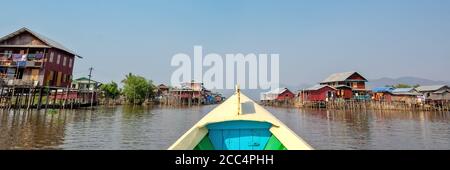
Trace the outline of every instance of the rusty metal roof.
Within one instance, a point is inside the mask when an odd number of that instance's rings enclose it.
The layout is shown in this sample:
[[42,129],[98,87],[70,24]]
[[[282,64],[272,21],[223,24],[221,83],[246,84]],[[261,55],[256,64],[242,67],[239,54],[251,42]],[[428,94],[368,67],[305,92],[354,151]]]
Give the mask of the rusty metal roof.
[[[31,34],[42,41],[50,47],[59,49],[67,52],[76,56],[80,58],[82,58],[82,57],[73,51],[65,47],[61,44],[49,38],[38,33],[34,32],[27,28],[22,28],[12,33],[1,38],[0,37],[0,42],[4,41],[20,34],[27,32]],[[1,46],[8,47],[13,47],[16,45],[3,45]],[[26,47],[35,47],[36,46],[31,45]],[[45,47],[45,46],[39,46],[40,47],[46,48]],[[16,47],[20,47],[20,44],[19,46]]]
[[[361,76],[362,77],[358,72],[345,72],[341,73],[335,73],[329,76],[328,78],[321,82],[322,83],[338,82],[345,81],[350,77],[355,74],[357,74]],[[368,81],[364,78],[363,76],[364,80],[364,81]]]

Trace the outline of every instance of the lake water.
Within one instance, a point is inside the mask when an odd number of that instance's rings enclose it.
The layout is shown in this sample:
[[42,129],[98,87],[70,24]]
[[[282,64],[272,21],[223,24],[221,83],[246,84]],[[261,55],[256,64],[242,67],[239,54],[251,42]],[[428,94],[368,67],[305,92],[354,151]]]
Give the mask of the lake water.
[[[45,113],[45,111],[0,111],[0,149],[72,149],[90,150],[115,149],[162,150],[166,149],[199,120],[216,106],[206,106],[186,108],[145,107],[120,106],[111,108],[103,107],[93,111],[87,110],[67,110],[54,113]],[[362,112],[315,110],[306,110],[268,107],[267,109],[316,149],[350,149],[375,150],[384,149],[412,149],[416,150],[431,149],[450,150],[450,113],[428,112],[418,112],[368,111]]]

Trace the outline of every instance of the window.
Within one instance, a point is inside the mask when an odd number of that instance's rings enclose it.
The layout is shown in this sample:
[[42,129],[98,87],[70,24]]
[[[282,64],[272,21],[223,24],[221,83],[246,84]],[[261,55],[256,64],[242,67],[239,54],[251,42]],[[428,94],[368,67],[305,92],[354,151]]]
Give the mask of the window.
[[66,66],[67,61],[67,57],[65,56],[64,55],[63,62],[63,66]]
[[52,51],[50,54],[49,62],[53,62],[54,54]]
[[72,68],[73,60],[71,59],[69,59],[69,68]]
[[56,63],[59,64],[60,64],[61,55],[58,54]]
[[7,58],[10,58],[13,52],[11,51],[5,50],[4,55],[3,56]]
[[357,88],[358,87],[358,83],[356,82],[351,83],[353,84],[353,86],[352,84],[353,88]]

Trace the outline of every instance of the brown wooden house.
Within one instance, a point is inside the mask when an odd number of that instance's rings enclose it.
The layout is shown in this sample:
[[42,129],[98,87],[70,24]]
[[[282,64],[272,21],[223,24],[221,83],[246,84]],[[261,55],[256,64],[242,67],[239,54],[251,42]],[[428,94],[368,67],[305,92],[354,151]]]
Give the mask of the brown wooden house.
[[424,98],[427,102],[449,102],[450,100],[450,87],[446,85],[436,85],[432,86],[421,86],[416,88],[415,90],[416,90],[422,94]]
[[206,89],[204,88],[203,83],[199,82],[191,81],[192,82],[188,82],[182,83],[180,87],[177,87],[170,90],[170,94],[180,100],[181,100],[186,103],[195,103],[199,104],[203,102],[203,100],[205,92]]
[[339,85],[335,87],[336,89],[336,98],[345,99],[345,100],[352,99],[353,95],[353,89],[351,87],[344,85]]
[[288,89],[286,88],[278,88],[271,91],[264,93],[261,94],[261,101],[289,101],[294,99],[295,98],[295,94]]
[[335,98],[336,96],[337,89],[328,85],[316,85],[314,86],[303,90],[298,93],[298,97],[300,101],[304,101],[323,102],[333,100],[334,96]]
[[353,97],[355,97],[365,95],[369,92],[366,88],[366,82],[368,82],[368,80],[360,74],[357,72],[345,72],[343,73],[336,73],[331,75],[326,79],[319,84],[322,85],[328,85],[334,88],[337,88],[341,90],[339,95],[343,97],[344,98],[348,98],[349,96],[349,92],[344,90],[351,88]]
[[163,84],[161,84],[157,86],[157,96],[167,96],[169,93],[170,88],[167,86]]
[[408,104],[417,104],[421,102],[422,102],[423,95],[413,88],[397,88],[392,91],[392,95],[391,100],[394,102],[400,102]]
[[74,63],[76,57],[81,58],[79,55],[65,47],[59,43],[26,28],[22,28],[22,29],[0,38],[0,76],[2,81],[8,82],[8,85],[27,84],[39,86],[66,87],[70,85],[73,72]]
[[395,90],[395,88],[393,87],[376,87],[371,90],[372,94],[372,99],[373,101],[386,102],[392,102],[393,90]]

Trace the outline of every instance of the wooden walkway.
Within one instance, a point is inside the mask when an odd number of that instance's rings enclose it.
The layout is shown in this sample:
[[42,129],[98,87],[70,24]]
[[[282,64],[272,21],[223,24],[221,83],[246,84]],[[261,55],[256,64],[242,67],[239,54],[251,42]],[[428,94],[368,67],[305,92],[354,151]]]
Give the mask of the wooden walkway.
[[413,110],[426,111],[450,111],[450,102],[448,101],[428,103],[414,103],[394,102],[368,101],[344,100],[346,101],[331,101],[327,102],[321,101],[311,101],[297,102],[295,106],[302,108],[323,108],[341,110],[402,110],[409,111]]
[[92,95],[97,93],[78,91],[80,90],[65,88],[58,87],[40,86],[34,86],[22,85],[8,86],[4,85],[0,87],[0,108],[3,109],[50,109],[74,109],[82,107],[88,107],[97,105],[99,101],[94,101],[90,100]]

